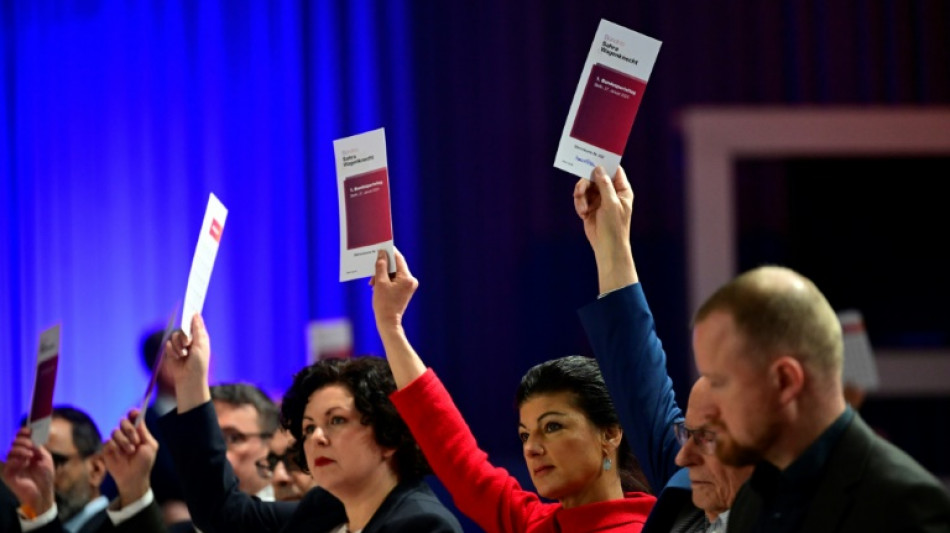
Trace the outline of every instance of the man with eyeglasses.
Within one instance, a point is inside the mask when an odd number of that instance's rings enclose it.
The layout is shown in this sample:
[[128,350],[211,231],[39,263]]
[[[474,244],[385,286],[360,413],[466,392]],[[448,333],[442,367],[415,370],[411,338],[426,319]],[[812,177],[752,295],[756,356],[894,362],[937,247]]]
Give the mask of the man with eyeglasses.
[[[106,509],[109,500],[100,493],[100,487],[107,474],[105,462],[100,452],[102,446],[101,435],[94,422],[86,413],[69,406],[56,406],[53,411],[48,440],[45,447],[51,458],[51,463],[45,463],[42,457],[35,460],[39,463],[27,469],[9,466],[4,469],[4,480],[15,494],[21,487],[19,481],[20,476],[34,477],[41,476],[48,480],[52,474],[52,502],[39,491],[39,499],[47,502],[42,510],[51,515],[46,521],[58,517],[63,529],[70,533],[98,532],[108,520]],[[20,514],[25,521],[37,518],[32,508],[20,507]],[[38,485],[27,483],[35,495]],[[11,448],[11,456],[17,453]],[[39,484],[46,487],[50,488],[48,484]],[[29,490],[23,494],[31,494]]]
[[689,397],[685,420],[677,422],[673,427],[680,449],[676,456],[676,465],[688,469],[692,504],[703,511],[705,522],[694,518],[694,522],[687,531],[694,530],[716,533],[725,532],[729,511],[741,486],[752,474],[752,466],[734,467],[725,465],[716,455],[716,434],[705,425],[713,410],[709,395],[709,383],[701,376],[693,386]]
[[255,462],[259,473],[263,477],[270,480],[276,501],[299,501],[305,493],[315,486],[312,477],[307,473],[302,471],[297,461],[296,451],[293,437],[288,430],[281,428],[275,433],[270,442],[269,451],[266,457]]
[[274,402],[257,386],[247,383],[228,383],[211,387],[212,402],[227,446],[227,458],[239,481],[239,490],[257,497],[264,501],[275,501],[274,492],[270,478],[261,475],[256,464],[260,460],[265,459],[269,450],[268,446],[278,427],[278,411]]
[[740,486],[750,475],[752,469],[727,467],[715,456],[715,435],[703,425],[709,409],[708,386],[701,378],[692,389],[685,418],[675,399],[671,381],[666,372],[666,356],[655,331],[655,325],[636,271],[630,243],[630,223],[632,216],[633,192],[622,169],[610,180],[599,166],[592,174],[591,180],[578,180],[574,194],[575,209],[584,223],[585,233],[593,249],[597,265],[600,295],[597,300],[581,309],[579,314],[628,439],[653,490],[659,492],[657,502],[642,532],[717,533],[725,531],[729,510]]

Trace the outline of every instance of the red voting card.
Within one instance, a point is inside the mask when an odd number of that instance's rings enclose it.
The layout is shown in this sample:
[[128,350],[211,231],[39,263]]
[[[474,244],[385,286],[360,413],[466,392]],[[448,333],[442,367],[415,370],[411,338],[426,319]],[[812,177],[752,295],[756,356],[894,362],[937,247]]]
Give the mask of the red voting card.
[[643,81],[601,64],[594,64],[592,68],[575,119],[571,133],[572,137],[616,154],[622,154],[633,125],[646,85]]
[[60,326],[57,324],[41,332],[30,410],[28,418],[28,424],[32,430],[31,439],[37,445],[44,445],[48,439],[53,409],[53,400],[60,348]]
[[347,249],[353,249],[385,242],[393,239],[392,231],[388,177],[387,168],[375,170],[344,179],[345,198]]
[[53,407],[53,395],[55,387],[56,376],[58,365],[58,354],[38,364],[37,369],[33,400],[30,412],[30,422],[36,421],[52,415]]

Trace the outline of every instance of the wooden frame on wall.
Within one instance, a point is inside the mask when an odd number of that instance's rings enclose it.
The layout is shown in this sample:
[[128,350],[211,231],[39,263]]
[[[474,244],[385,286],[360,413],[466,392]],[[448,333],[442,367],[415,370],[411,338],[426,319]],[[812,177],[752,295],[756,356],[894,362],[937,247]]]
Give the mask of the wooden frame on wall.
[[[681,118],[685,152],[688,312],[693,312],[717,287],[737,274],[737,239],[734,198],[736,159],[743,158],[842,156],[950,156],[950,107],[902,107],[711,107],[685,110]],[[922,350],[892,349],[883,347],[874,349],[882,384],[874,394],[897,396],[950,395],[950,349]]]

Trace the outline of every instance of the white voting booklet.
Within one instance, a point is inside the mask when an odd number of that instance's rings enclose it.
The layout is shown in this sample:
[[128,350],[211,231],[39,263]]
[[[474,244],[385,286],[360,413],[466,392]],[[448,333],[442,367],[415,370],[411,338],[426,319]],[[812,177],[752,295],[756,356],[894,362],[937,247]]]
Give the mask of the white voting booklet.
[[389,255],[389,273],[395,272],[393,232],[392,228],[389,178],[384,128],[378,129],[333,141],[338,187],[340,226],[340,282],[374,276],[378,250],[385,249]]
[[582,178],[588,178],[596,165],[603,165],[609,176],[613,176],[619,164],[661,45],[660,41],[605,20],[601,20],[577,86],[557,150],[554,166]]
[[191,323],[195,314],[200,314],[202,310],[224,227],[228,211],[217,197],[211,192],[207,205],[197,243],[189,276],[182,311],[181,328],[191,339]]

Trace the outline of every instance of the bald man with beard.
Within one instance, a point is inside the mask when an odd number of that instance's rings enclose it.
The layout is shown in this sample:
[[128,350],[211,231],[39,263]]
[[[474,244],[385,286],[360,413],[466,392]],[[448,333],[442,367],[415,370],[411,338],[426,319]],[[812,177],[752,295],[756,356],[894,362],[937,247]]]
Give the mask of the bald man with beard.
[[695,313],[693,332],[693,349],[697,370],[709,381],[711,410],[707,426],[716,432],[716,454],[725,464],[755,467],[754,473],[738,494],[730,516],[730,533],[815,531],[868,532],[950,532],[950,495],[942,484],[910,456],[878,436],[845,401],[842,388],[843,343],[841,325],[829,302],[811,280],[791,269],[779,266],[764,266],[743,273],[714,292]]

